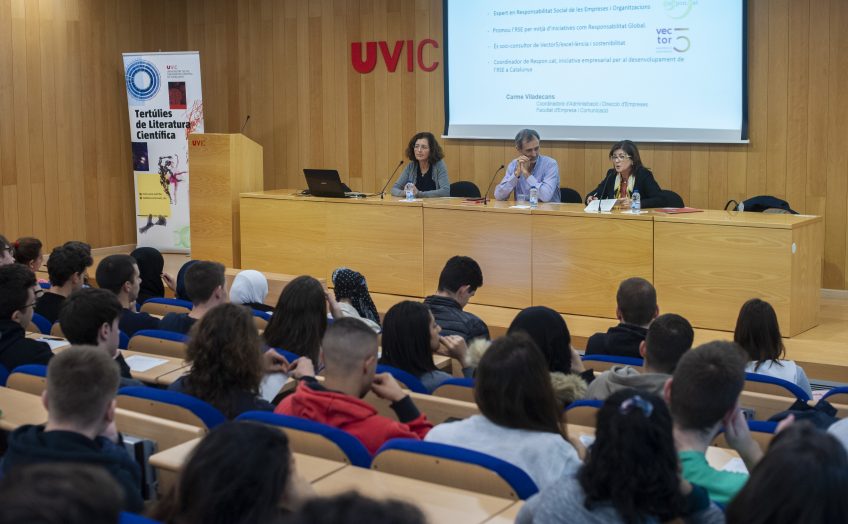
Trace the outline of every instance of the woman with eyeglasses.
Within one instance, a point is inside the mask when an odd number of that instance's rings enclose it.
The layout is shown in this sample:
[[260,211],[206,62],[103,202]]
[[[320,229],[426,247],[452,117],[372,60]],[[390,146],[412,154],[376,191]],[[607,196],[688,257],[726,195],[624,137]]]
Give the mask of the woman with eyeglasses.
[[619,206],[624,209],[629,209],[631,205],[631,198],[634,191],[639,191],[642,209],[661,207],[665,204],[661,189],[654,178],[652,172],[643,165],[637,146],[631,140],[624,140],[614,144],[610,149],[609,158],[613,165],[595,190],[589,193],[586,200],[587,204],[595,199],[616,199]]
[[403,170],[391,190],[392,195],[398,197],[405,196],[405,189],[408,184],[412,184],[412,190],[415,198],[446,197],[450,196],[450,183],[442,149],[431,132],[419,132],[411,138],[406,149],[405,153],[410,162]]
[[676,521],[691,523],[723,522],[721,510],[711,502],[705,489],[691,484],[680,477],[678,460],[673,437],[671,415],[663,400],[652,394],[625,388],[611,395],[598,411],[595,439],[582,466],[574,476],[564,476],[529,499],[518,514],[516,523],[646,523]]

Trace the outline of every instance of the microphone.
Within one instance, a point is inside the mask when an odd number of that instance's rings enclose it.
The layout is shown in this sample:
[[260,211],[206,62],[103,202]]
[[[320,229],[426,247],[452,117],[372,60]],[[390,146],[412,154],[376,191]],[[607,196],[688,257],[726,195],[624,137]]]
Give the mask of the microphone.
[[396,172],[403,163],[403,160],[400,160],[399,162],[381,190],[378,194],[380,195],[381,199],[384,199],[384,194],[386,189],[389,184],[393,179]]
[[249,114],[248,114],[242,126],[241,125],[240,133],[244,133],[243,132],[247,124],[251,117]]
[[601,206],[601,202],[604,197],[606,188],[610,178],[612,178],[612,173],[608,172],[605,178],[600,195],[596,194],[595,196],[599,199],[598,213],[602,213]]
[[488,205],[488,194],[495,179],[498,173],[505,168],[505,164],[501,164],[499,168],[495,171],[491,179],[487,189],[483,196],[483,201],[484,205]]

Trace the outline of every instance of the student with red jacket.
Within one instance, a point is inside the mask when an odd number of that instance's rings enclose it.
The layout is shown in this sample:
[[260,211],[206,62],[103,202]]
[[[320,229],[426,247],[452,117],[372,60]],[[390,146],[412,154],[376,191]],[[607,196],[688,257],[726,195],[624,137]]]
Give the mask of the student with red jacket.
[[[322,341],[322,357],[325,367],[323,384],[314,379],[314,369],[310,359],[302,357],[295,361],[289,369],[292,376],[300,381],[295,393],[285,398],[276,409],[276,413],[301,417],[333,426],[350,433],[362,442],[373,455],[385,441],[395,438],[407,438],[422,439],[432,427],[424,414],[420,413],[409,396],[388,373],[375,374],[378,357],[377,335],[366,325],[354,317],[337,319],[327,330]],[[379,415],[374,407],[361,400],[371,390],[378,396],[392,402],[391,407],[396,413],[400,422]]]

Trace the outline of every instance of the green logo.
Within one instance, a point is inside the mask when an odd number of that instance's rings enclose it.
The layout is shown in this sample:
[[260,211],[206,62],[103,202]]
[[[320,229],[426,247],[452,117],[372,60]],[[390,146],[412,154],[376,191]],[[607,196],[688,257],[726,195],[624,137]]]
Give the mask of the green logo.
[[664,0],[663,7],[666,11],[669,17],[673,19],[682,19],[688,16],[697,2],[697,0]]

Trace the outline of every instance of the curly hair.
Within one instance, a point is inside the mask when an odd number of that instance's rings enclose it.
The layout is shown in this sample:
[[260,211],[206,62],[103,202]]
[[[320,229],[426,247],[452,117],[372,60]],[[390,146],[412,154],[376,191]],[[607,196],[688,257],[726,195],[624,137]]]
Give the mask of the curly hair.
[[323,287],[319,281],[310,276],[299,276],[286,285],[280,295],[271,319],[263,332],[263,336],[268,346],[283,349],[311,359],[317,368],[321,342],[327,327],[326,297]]
[[216,407],[229,419],[238,415],[235,404],[237,396],[246,392],[257,396],[264,371],[262,360],[262,342],[249,309],[243,306],[228,303],[219,305],[208,311],[194,327],[187,349],[187,361],[193,365],[191,371],[184,381],[184,391]]
[[421,139],[427,139],[430,153],[428,160],[430,164],[434,164],[443,159],[444,158],[444,154],[443,150],[432,133],[428,132],[419,132],[411,138],[405,151],[407,158],[412,161],[416,160],[414,152],[414,147],[416,142]]
[[596,439],[583,466],[578,473],[578,479],[586,495],[585,505],[588,510],[604,503],[611,503],[626,524],[644,522],[646,517],[655,517],[660,521],[667,521],[679,516],[684,506],[684,498],[680,491],[677,455],[673,439],[671,415],[663,400],[652,394],[625,389],[611,395],[599,410],[597,417]]

